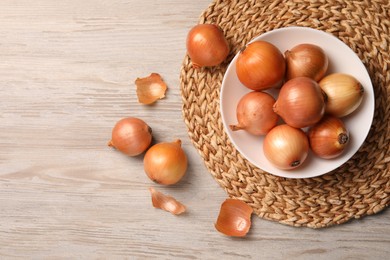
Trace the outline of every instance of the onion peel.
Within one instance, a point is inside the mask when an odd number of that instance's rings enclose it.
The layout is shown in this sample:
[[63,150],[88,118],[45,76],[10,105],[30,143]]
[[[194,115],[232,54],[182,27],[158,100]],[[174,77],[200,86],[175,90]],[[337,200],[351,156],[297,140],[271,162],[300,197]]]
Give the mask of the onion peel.
[[240,237],[244,237],[248,232],[251,226],[251,216],[253,212],[253,209],[243,201],[235,199],[226,199],[222,204],[217,221],[215,224],[215,228],[220,232],[228,236]]
[[150,187],[149,190],[151,194],[152,200],[152,205],[156,208],[158,208],[169,212],[175,215],[179,215],[185,212],[186,208],[183,204],[172,197],[164,194],[163,193],[158,191],[152,187]]
[[159,99],[161,99],[165,97],[166,89],[167,91],[167,86],[160,75],[157,73],[152,73],[147,77],[141,78],[137,78],[135,81],[137,94],[139,103],[146,104],[151,104],[155,102]]

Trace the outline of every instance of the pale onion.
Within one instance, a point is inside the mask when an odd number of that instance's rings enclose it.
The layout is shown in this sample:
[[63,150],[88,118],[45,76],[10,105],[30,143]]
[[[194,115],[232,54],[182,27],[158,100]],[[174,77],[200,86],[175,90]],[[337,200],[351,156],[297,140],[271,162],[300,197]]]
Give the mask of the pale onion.
[[342,120],[336,117],[330,115],[326,115],[322,120],[309,129],[308,134],[310,146],[312,151],[318,156],[322,158],[327,159],[335,158],[339,156],[343,153],[349,142],[349,133],[344,124]]
[[151,194],[153,207],[161,209],[169,212],[175,215],[179,215],[185,212],[186,211],[186,207],[180,202],[171,196],[166,195],[161,192],[157,191],[155,188],[151,187],[150,186],[149,190]]
[[237,106],[236,113],[238,124],[229,126],[234,131],[241,130],[245,130],[250,133],[254,135],[264,135],[270,131],[277,123],[279,116],[273,111],[273,107],[275,100],[270,94],[263,92],[252,91],[244,95],[240,100]]
[[120,120],[116,123],[112,131],[112,137],[108,144],[110,146],[115,148],[125,154],[129,156],[135,156],[140,154],[144,152],[150,146],[152,139],[152,129],[142,120],[138,118],[132,117],[128,117]]
[[287,80],[297,77],[308,77],[313,79],[317,82],[324,77],[327,71],[329,62],[327,56],[322,48],[314,44],[305,43],[294,46],[291,50],[287,50],[285,53],[287,68],[286,72],[286,76]]
[[296,128],[302,128],[310,126],[318,122],[323,117],[325,110],[324,96],[317,82],[312,79],[305,77],[298,77],[290,80],[285,83],[280,90],[279,95],[274,105],[274,111],[289,125]]
[[343,73],[333,73],[323,78],[319,83],[321,88],[327,97],[326,106],[326,113],[331,114],[337,117],[343,117],[348,115],[355,111],[359,107],[362,102],[364,94],[364,89],[360,82],[356,78],[351,75]]
[[151,104],[155,102],[159,99],[161,99],[165,97],[165,93],[167,89],[167,86],[161,77],[158,73],[151,73],[150,76],[142,78],[137,78],[135,81],[137,97],[138,97],[138,101],[143,104]]
[[149,178],[157,183],[165,185],[169,185],[177,183],[185,175],[187,168],[187,157],[184,151],[181,147],[181,140],[179,139],[173,142],[163,142],[156,144],[149,148],[144,157],[144,170]]
[[309,144],[308,139],[306,135],[303,130],[292,127],[286,124],[282,124],[275,127],[266,135],[263,144],[263,149],[265,157],[276,167],[284,170],[288,170],[296,168],[301,165],[306,159],[308,154],[309,148]]
[[186,42],[187,52],[192,62],[194,68],[198,69],[202,67],[207,67],[216,66],[222,63],[226,59],[228,55],[230,50],[229,45],[226,39],[222,30],[218,25],[212,24],[198,24],[191,29],[188,34]]
[[251,216],[253,212],[253,209],[243,201],[235,199],[226,199],[222,204],[220,210],[217,220],[215,224],[215,228],[220,232],[228,236],[241,237],[245,236],[248,232],[251,226]]
[[238,78],[243,85],[250,89],[258,91],[267,89],[280,87],[283,82],[285,73],[286,65],[283,55],[275,45],[266,41],[256,41],[249,44],[240,51],[236,61],[236,72]]

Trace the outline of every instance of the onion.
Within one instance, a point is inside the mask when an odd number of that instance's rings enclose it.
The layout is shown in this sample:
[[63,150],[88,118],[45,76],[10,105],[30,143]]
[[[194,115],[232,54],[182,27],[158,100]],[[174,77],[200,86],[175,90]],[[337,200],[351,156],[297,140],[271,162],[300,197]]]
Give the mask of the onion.
[[320,87],[327,97],[326,108],[326,112],[333,115],[337,117],[343,117],[349,115],[359,107],[362,101],[364,93],[364,89],[360,82],[355,78],[349,74],[339,73],[333,73],[323,78],[319,83]]
[[329,159],[337,157],[342,154],[349,141],[349,134],[343,122],[338,118],[333,116],[327,115],[319,122],[309,129],[308,134],[310,146],[313,152],[318,156],[325,159]]
[[304,44],[300,44],[285,52],[286,61],[287,67],[286,76],[287,80],[297,77],[308,77],[313,79],[317,82],[324,77],[328,68],[328,58],[322,48],[316,45],[315,44]]
[[263,148],[265,157],[276,167],[282,169],[287,170],[295,168],[299,166],[304,162],[307,157],[309,149],[309,144],[308,139],[305,133],[300,129],[294,128],[286,124],[282,124],[275,127],[265,136],[263,144]]
[[246,94],[241,98],[237,106],[236,115],[237,113],[238,124],[234,125],[230,125],[231,130],[235,131],[240,130],[245,130],[254,135],[264,135],[270,131],[277,123],[279,116],[273,111],[273,107],[275,100],[269,93],[259,92],[253,91]]
[[239,54],[236,61],[236,70],[238,78],[242,84],[248,88],[256,91],[279,87],[282,85],[284,78],[286,66],[284,57],[277,47],[270,43],[265,41],[256,41],[247,45]]
[[274,105],[274,111],[289,125],[293,127],[300,128],[310,126],[318,122],[324,114],[325,108],[324,96],[317,82],[312,79],[305,77],[298,77],[290,80],[285,83],[280,90],[278,98]]
[[253,209],[243,201],[235,199],[227,199],[222,203],[215,227],[218,231],[228,236],[241,237],[245,236],[248,232],[251,226],[251,216],[253,212]]
[[112,137],[108,144],[110,146],[115,148],[125,154],[129,156],[134,156],[138,155],[142,153],[150,146],[152,139],[152,131],[150,127],[142,120],[134,117],[130,117],[121,119],[117,122],[112,131]]
[[160,184],[169,185],[177,183],[185,174],[187,169],[187,159],[186,155],[184,151],[181,147],[181,141],[179,139],[173,142],[164,142],[153,145],[146,153],[144,157],[144,170],[148,177],[152,180]]
[[200,24],[193,27],[189,32],[187,36],[186,46],[188,54],[192,61],[194,68],[198,69],[205,66],[214,66],[218,65],[224,61],[229,53],[230,49],[227,41],[221,28],[214,24]]

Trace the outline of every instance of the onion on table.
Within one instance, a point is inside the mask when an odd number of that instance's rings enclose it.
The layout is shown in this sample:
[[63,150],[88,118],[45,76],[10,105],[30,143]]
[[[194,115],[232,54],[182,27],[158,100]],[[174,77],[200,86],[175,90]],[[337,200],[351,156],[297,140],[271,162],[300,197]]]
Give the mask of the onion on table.
[[108,144],[110,146],[115,148],[121,152],[129,156],[136,156],[141,154],[146,151],[151,144],[152,138],[152,129],[142,120],[138,118],[132,117],[128,117],[120,120],[116,123],[112,131],[112,137]]
[[185,174],[187,169],[187,157],[184,151],[181,147],[181,141],[182,140],[178,139],[173,142],[164,142],[158,143],[149,148],[144,157],[144,170],[148,177],[155,182],[160,184],[167,185],[171,185],[176,183],[180,181]]
[[186,44],[187,52],[192,62],[194,68],[198,69],[202,67],[209,67],[216,66],[220,64],[225,60],[229,53],[230,49],[229,45],[226,39],[222,30],[218,25],[214,24],[198,24],[192,28],[189,32],[187,36]]

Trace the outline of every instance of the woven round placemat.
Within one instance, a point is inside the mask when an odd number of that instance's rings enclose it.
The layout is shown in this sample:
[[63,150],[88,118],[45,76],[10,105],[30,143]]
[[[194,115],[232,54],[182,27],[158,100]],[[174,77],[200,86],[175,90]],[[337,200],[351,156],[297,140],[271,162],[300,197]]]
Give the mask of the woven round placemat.
[[[180,77],[184,119],[191,140],[203,159],[206,166],[214,178],[230,197],[241,199],[250,205],[259,217],[288,225],[320,228],[342,223],[352,219],[377,213],[389,206],[390,198],[390,67],[389,47],[390,41],[390,3],[386,0],[355,1],[339,0],[307,1],[303,0],[295,1],[215,0],[201,15],[199,23],[214,23],[219,25],[224,31],[231,48],[231,52],[226,62],[217,67],[194,70],[188,55],[183,61]],[[365,142],[357,153],[346,163],[334,171],[319,177],[303,179],[288,179],[271,175],[252,165],[235,149],[224,130],[220,115],[219,98],[221,83],[228,64],[237,52],[254,37],[271,30],[289,26],[303,26],[321,30],[333,34],[349,46],[360,58],[366,67],[373,83],[376,102],[373,124]]]

